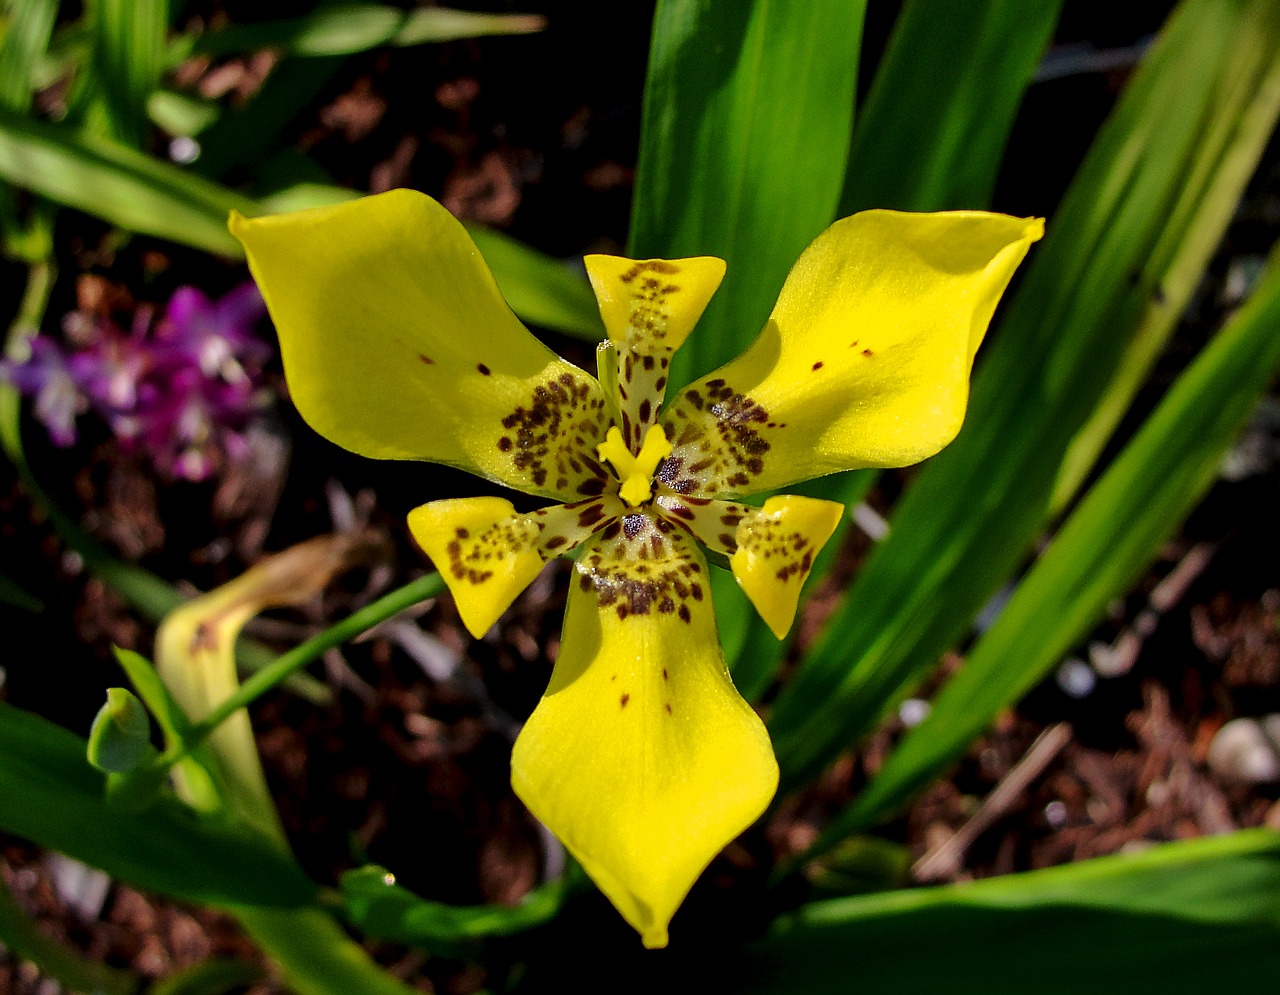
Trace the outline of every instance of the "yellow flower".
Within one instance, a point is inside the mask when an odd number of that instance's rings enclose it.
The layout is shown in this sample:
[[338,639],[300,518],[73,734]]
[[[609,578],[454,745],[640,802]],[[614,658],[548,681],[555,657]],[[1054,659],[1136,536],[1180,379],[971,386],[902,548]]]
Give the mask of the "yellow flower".
[[553,355],[515,319],[465,230],[435,200],[403,189],[332,207],[232,223],[276,323],[292,398],[311,427],[343,447],[373,458],[428,460],[450,464],[559,504],[524,513],[497,497],[435,501],[410,513],[409,528],[449,584],[464,623],[477,638],[487,630],[552,557],[578,551],[559,655],[548,689],[514,745],[511,780],[518,796],[565,844],[650,948],[666,945],[668,921],[715,853],[763,813],[777,787],[777,767],[764,726],[731,684],[718,641],[701,544],[728,567],[769,626],[781,638],[789,628],[814,555],[834,531],[843,508],[835,503],[794,496],[771,497],[759,508],[738,501],[744,495],[851,468],[905,466],[934,454],[954,437],[964,417],[970,367],[1000,295],[1043,223],[978,212],[919,215],[873,210],[839,221],[818,238],[795,263],[763,332],[743,355],[665,401],[669,360],[693,328],[724,274],[724,262],[707,257],[668,261],[589,256],[585,261],[609,338],[598,350],[599,380]]

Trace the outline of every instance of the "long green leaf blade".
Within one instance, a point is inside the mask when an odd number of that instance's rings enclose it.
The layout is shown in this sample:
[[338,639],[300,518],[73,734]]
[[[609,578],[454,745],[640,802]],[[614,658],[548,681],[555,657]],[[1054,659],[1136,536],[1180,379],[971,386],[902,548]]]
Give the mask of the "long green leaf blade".
[[1280,833],[1254,829],[1227,836],[1159,846],[1140,854],[1105,858],[1039,871],[938,888],[901,891],[814,904],[779,922],[766,939],[748,948],[727,970],[725,991],[819,995],[840,991],[893,992],[945,992],[949,995],[1119,995],[1156,990],[1169,995],[1197,995],[1205,991],[1267,991],[1280,968]]
[[1102,618],[1110,601],[1130,587],[1212,484],[1224,453],[1280,363],[1280,255],[1253,297],[1178,381],[1132,441],[1093,488],[1022,583],[991,629],[976,643],[963,668],[939,693],[926,720],[908,733],[865,790],[823,835],[818,851],[888,816],[961,754],[972,739],[1047,674],[1054,664]]
[[[1045,520],[1055,479],[1072,437],[1089,416],[1124,354],[1125,343],[1152,310],[1180,312],[1242,189],[1239,171],[1211,169],[1212,180],[1199,181],[1206,164],[1222,162],[1223,147],[1236,133],[1219,125],[1223,116],[1245,117],[1251,105],[1242,92],[1268,102],[1280,44],[1280,2],[1189,0],[1179,8],[1104,128],[1049,228],[1050,234],[1036,256],[976,379],[969,416],[958,440],[925,468],[897,510],[889,538],[876,550],[818,644],[776,703],[771,729],[788,784],[813,774],[859,736],[963,634],[974,615],[1014,570]],[[1164,246],[1197,245],[1194,267],[1179,258],[1180,281],[1169,283],[1171,254]],[[1199,191],[1193,210],[1181,206],[1188,190]],[[1252,73],[1252,87],[1239,82],[1242,66]]]
[[253,214],[254,203],[230,190],[123,146],[70,128],[44,123],[0,108],[0,175],[11,182],[135,232],[153,235],[233,258],[241,254],[239,245],[226,229],[226,217],[231,209]]
[[165,62],[165,37],[168,25],[168,0],[94,0],[91,6],[94,43],[94,74],[113,137],[132,148],[143,148],[148,126],[147,100],[158,84]]
[[271,47],[285,55],[310,56],[349,55],[383,45],[406,46],[490,35],[522,34],[539,31],[546,24],[541,16],[517,14],[488,14],[434,7],[410,11],[391,6],[365,3],[324,4],[301,17],[229,26],[203,34],[191,44],[191,54],[222,56]]
[[839,212],[842,216],[873,208],[921,211],[987,207],[1015,115],[1059,16],[1063,0],[980,0],[959,5],[947,0],[916,0],[904,6],[856,124]]
[[761,329],[790,266],[807,244],[833,220],[847,157],[865,0],[821,0],[805,3],[765,0],[750,4],[661,0],[655,16],[628,252],[636,258],[716,255],[729,263],[724,283],[677,359],[672,378],[675,385],[706,372],[738,353]]
[[312,901],[316,887],[294,863],[269,841],[248,833],[200,821],[191,810],[171,798],[161,798],[143,812],[128,812],[104,798],[105,777],[85,760],[87,741],[28,712],[0,703],[0,829],[66,854],[139,886],[191,901],[225,905],[250,904],[272,907],[295,907]]

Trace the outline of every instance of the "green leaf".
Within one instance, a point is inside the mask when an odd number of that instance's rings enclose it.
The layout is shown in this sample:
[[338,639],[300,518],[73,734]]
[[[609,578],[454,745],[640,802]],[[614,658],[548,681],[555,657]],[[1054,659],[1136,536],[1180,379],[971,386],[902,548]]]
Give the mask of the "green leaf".
[[11,7],[0,43],[0,105],[15,110],[26,110],[36,89],[35,68],[48,47],[58,7],[57,0],[24,0]]
[[0,573],[0,602],[31,612],[39,612],[43,610],[43,604],[27,592],[16,582]]
[[95,0],[91,5],[94,75],[113,138],[133,148],[144,148],[147,132],[147,100],[157,85],[164,67],[168,9],[168,0]]
[[536,15],[508,14],[488,14],[434,7],[410,11],[390,6],[361,3],[324,4],[302,17],[224,27],[201,35],[191,43],[190,55],[226,56],[270,47],[285,55],[306,56],[348,55],[384,45],[407,46],[490,35],[522,34],[539,31],[545,26],[545,19]]
[[594,294],[579,263],[571,264],[538,252],[522,243],[495,230],[469,225],[468,231],[492,271],[504,296],[515,312],[531,323],[595,342],[601,341],[606,337]]
[[36,121],[0,108],[0,175],[6,180],[130,230],[167,239],[232,258],[241,255],[239,244],[226,229],[226,218],[231,209],[254,214],[253,202],[223,187],[121,145],[74,129]]
[[838,817],[814,849],[819,850],[890,815],[962,753],[969,742],[1039,681],[1105,615],[1108,604],[1138,579],[1215,480],[1223,456],[1280,363],[1280,258],[1279,254],[1250,301],[1184,373],[1132,441],[1089,493],[1021,584],[992,627],[974,646],[963,668],[939,692],[925,721],[910,730],[854,804]]
[[678,385],[712,369],[740,352],[762,328],[789,269],[806,245],[833,220],[847,158],[865,0],[819,0],[812,2],[705,3],[700,0],[661,0],[655,13],[628,253],[637,258],[712,255],[725,259],[729,267],[722,286],[676,360],[671,382]]
[[1057,21],[1063,0],[972,0],[961,5],[948,0],[914,0],[904,6],[857,120],[839,210],[841,217],[870,208],[922,211],[983,208],[988,205],[1016,113]]
[[1127,343],[1153,310],[1179,313],[1240,195],[1245,175],[1231,163],[1234,140],[1255,141],[1255,129],[1239,127],[1263,103],[1274,122],[1280,2],[1242,4],[1232,0],[1188,0],[1175,13],[1096,141],[1053,220],[978,372],[965,428],[956,442],[926,466],[896,511],[889,537],[876,549],[815,647],[775,704],[771,727],[788,786],[811,776],[866,731],[891,704],[918,682],[946,649],[961,637],[980,608],[1017,567],[1045,521],[1056,477],[1073,436],[1089,417],[1121,362]]
[[221,116],[221,109],[215,103],[172,90],[156,88],[147,99],[147,112],[150,120],[170,135],[191,137],[199,134],[214,124]]
[[119,879],[184,900],[221,905],[251,904],[272,907],[295,907],[312,901],[316,887],[289,857],[260,836],[198,818],[194,812],[171,797],[161,797],[143,813],[134,815],[104,798],[105,777],[86,762],[87,741],[35,715],[0,702],[0,829],[90,864]]
[[107,689],[107,700],[94,719],[88,739],[87,760],[98,770],[109,773],[123,773],[133,770],[154,750],[150,742],[150,722],[146,709],[136,697],[124,688],[113,687]]
[[538,926],[554,918],[563,903],[568,886],[565,877],[533,889],[518,905],[453,906],[424,899],[396,884],[394,876],[381,866],[368,865],[343,874],[341,881],[345,916],[363,932],[374,938],[405,943],[445,955],[456,954],[460,944],[490,936],[506,936]]
[[724,991],[823,995],[839,991],[892,992],[945,992],[949,995],[1126,995],[1140,991],[1158,991],[1165,995],[1198,995],[1206,991],[1268,991],[1280,968],[1280,833],[1253,829],[1233,835],[1159,846],[1137,855],[1110,857],[1039,871],[943,887],[887,893],[813,904],[778,922],[768,936],[725,965]]
[[148,995],[220,995],[250,987],[264,978],[264,971],[260,966],[243,961],[224,958],[213,958],[176,972],[153,984],[148,991]]

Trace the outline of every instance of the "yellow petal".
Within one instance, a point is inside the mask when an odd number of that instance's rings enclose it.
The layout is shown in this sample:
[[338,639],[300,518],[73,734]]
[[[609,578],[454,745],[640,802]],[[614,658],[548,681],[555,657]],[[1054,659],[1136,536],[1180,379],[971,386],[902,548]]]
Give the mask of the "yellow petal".
[[778,771],[764,725],[733,687],[721,654],[712,606],[706,594],[706,566],[695,545],[666,520],[632,513],[594,538],[580,554],[566,614],[562,647],[549,687],[515,744],[512,760],[512,786],[531,811],[560,838],[649,947],[665,946],[669,920],[702,870],[719,851],[762,813],[776,789]]
[[511,313],[467,232],[443,207],[419,192],[397,190],[339,205],[249,220],[233,212],[229,228],[245,246],[251,270],[262,290],[278,332],[289,390],[301,414],[316,431],[347,449],[375,458],[428,460],[454,465],[528,492],[569,500],[600,493],[607,475],[590,448],[604,435],[603,396],[596,379],[558,358],[534,338]]
[[411,510],[407,520],[414,538],[438,568],[453,596],[463,623],[476,638],[482,637],[534,578],[548,560],[572,549],[591,534],[618,517],[624,507],[615,495],[518,514],[510,501],[494,497],[440,500]]
[[604,255],[586,255],[584,262],[610,339],[621,353],[629,351],[642,356],[675,352],[689,335],[724,276],[726,264],[716,257],[697,257],[673,260],[636,260]]
[[668,430],[687,475],[669,483],[675,490],[707,497],[750,493],[860,466],[906,466],[934,454],[957,434],[965,413],[971,364],[1000,296],[1029,246],[1043,234],[1043,221],[978,212],[924,214],[870,210],[836,222],[806,250],[791,271],[764,331],[743,355],[685,390],[668,408]]
[[591,254],[584,260],[614,352],[605,357],[617,366],[607,376],[617,389],[619,427],[629,449],[638,453],[648,427],[656,424],[663,406],[671,358],[690,333],[725,274],[725,263],[716,257],[698,257],[674,260],[638,260]]
[[801,589],[810,572],[814,558],[836,529],[843,512],[843,505],[833,502],[792,495],[770,497],[761,509],[754,509],[738,523],[735,537],[737,548],[729,561],[734,577],[771,630],[780,639],[784,638],[793,623]]

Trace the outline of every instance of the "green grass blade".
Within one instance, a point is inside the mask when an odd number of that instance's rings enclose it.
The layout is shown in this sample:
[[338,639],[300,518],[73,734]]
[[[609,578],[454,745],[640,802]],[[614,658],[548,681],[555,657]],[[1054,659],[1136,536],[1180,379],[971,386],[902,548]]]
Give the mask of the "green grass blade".
[[976,643],[963,668],[939,693],[926,720],[907,734],[862,794],[829,828],[815,848],[818,852],[890,815],[960,755],[971,740],[1039,681],[1104,615],[1110,601],[1125,591],[1143,572],[1214,481],[1223,456],[1280,362],[1280,258],[1278,254],[1251,300],[1185,372],[1131,442],[1089,493],[1021,584],[991,629]]
[[468,231],[492,271],[505,298],[516,313],[531,323],[593,342],[600,342],[606,337],[595,297],[580,267],[543,254],[516,240],[492,229],[468,225]]
[[[1218,167],[1237,130],[1221,126],[1224,116],[1242,120],[1253,106],[1243,93],[1264,94],[1280,50],[1280,2],[1188,0],[1175,13],[1094,144],[1037,253],[978,373],[966,426],[955,443],[925,467],[895,513],[890,535],[870,559],[822,637],[775,705],[771,726],[788,785],[812,775],[870,727],[963,634],[980,608],[1017,567],[1045,520],[1055,480],[1072,438],[1089,417],[1124,355],[1126,343],[1153,310],[1180,312],[1242,189],[1240,171]],[[1253,87],[1239,79],[1241,67],[1251,68]],[[1183,198],[1197,190],[1194,205]]]
[[1045,870],[937,888],[893,892],[813,904],[778,922],[769,936],[750,947],[727,969],[724,991],[818,995],[841,991],[890,992],[945,992],[949,995],[1125,995],[1155,990],[1165,995],[1198,995],[1206,991],[1268,991],[1280,968],[1280,833],[1254,829],[1232,835],[1158,846],[1139,854],[1104,858]]
[[0,45],[0,105],[17,110],[26,110],[36,87],[36,67],[48,48],[58,7],[57,0],[23,0],[17,3],[5,5],[5,18],[7,22]]
[[205,33],[191,43],[190,54],[223,56],[270,48],[286,55],[305,56],[349,55],[384,45],[407,46],[491,35],[523,34],[539,31],[546,25],[541,16],[517,14],[488,14],[441,8],[430,8],[408,11],[398,7],[363,3],[325,4],[301,17],[230,26]]
[[121,145],[74,129],[36,121],[8,110],[0,110],[0,178],[130,230],[163,238],[232,258],[242,255],[239,245],[226,229],[226,218],[231,208],[253,214],[254,202],[228,189]]
[[917,0],[904,6],[858,118],[838,213],[842,216],[872,208],[924,211],[986,207],[989,202],[1013,120],[1058,18],[1063,0],[980,0],[959,5],[948,0]]
[[41,602],[26,591],[21,585],[4,575],[0,573],[0,602],[33,613],[43,611],[43,606]]
[[165,40],[168,24],[168,0],[94,0],[90,7],[94,42],[93,54],[94,74],[112,137],[133,148],[144,148],[148,128],[147,100],[157,86],[165,64]]
[[454,906],[424,899],[397,884],[385,868],[370,864],[344,874],[341,883],[345,917],[363,933],[375,938],[409,944],[444,956],[457,953],[460,944],[490,936],[505,936],[530,929],[549,921],[559,912],[569,887],[568,878],[560,878],[534,889],[516,905]]
[[[870,90],[857,116],[838,215],[876,207],[918,211],[985,207],[989,201],[1016,112],[1059,13],[1062,0],[986,0],[961,6],[941,0],[918,0],[904,7]],[[754,612],[744,608],[742,653],[731,659],[735,682],[750,701],[762,694],[772,682],[786,651]],[[800,486],[797,492],[853,505],[863,498],[877,475],[872,470],[837,475]],[[818,583],[827,571],[826,563],[818,561],[810,585]],[[848,527],[845,522],[828,546],[838,550]],[[718,610],[719,616],[727,620],[730,613]]]
[[735,355],[760,332],[788,270],[805,246],[833,220],[847,157],[865,0],[818,0],[804,4],[770,0],[749,4],[661,0],[655,15],[628,252],[637,258],[715,255],[728,261],[727,276],[696,330],[677,356],[671,379],[675,385],[706,372]]
[[0,703],[0,829],[100,868],[123,881],[190,901],[225,905],[245,903],[276,907],[298,906],[312,901],[316,886],[272,842],[229,827],[203,822],[188,808],[170,797],[160,798],[143,812],[130,812],[104,799],[105,777],[86,762],[87,741],[31,713]]

